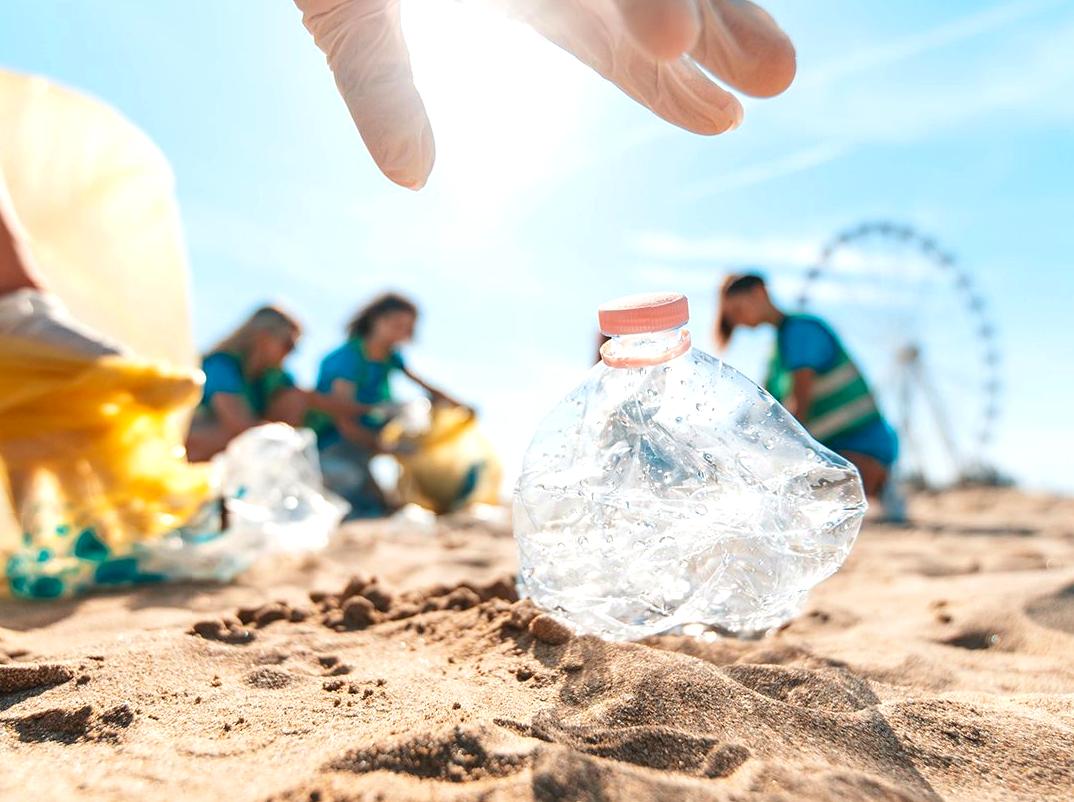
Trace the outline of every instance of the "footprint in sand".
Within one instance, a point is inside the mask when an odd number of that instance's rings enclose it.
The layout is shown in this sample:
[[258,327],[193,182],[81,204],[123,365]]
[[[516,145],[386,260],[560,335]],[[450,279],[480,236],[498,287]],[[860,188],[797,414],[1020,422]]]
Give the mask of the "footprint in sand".
[[637,725],[620,728],[597,725],[568,725],[553,711],[545,711],[536,715],[531,728],[532,736],[548,742],[570,747],[574,751],[597,757],[652,769],[708,777],[729,776],[751,756],[749,749],[739,744],[728,744],[723,738],[691,733],[673,727],[661,725]]
[[1032,600],[1026,607],[1025,611],[1029,618],[1038,624],[1047,628],[1069,634],[1074,635],[1074,583],[1055,593]]
[[330,763],[328,769],[362,774],[378,771],[387,771],[421,778],[443,780],[451,782],[471,782],[514,774],[528,766],[532,755],[506,739],[483,728],[467,729],[457,727],[450,732],[418,736],[400,744],[355,750]]
[[23,742],[52,742],[71,743],[88,740],[101,741],[117,741],[122,731],[132,724],[135,718],[134,712],[126,703],[110,708],[97,716],[92,705],[85,705],[75,708],[53,708],[27,715],[0,720],[4,724],[12,728]]
[[984,650],[991,649],[999,645],[1001,639],[997,633],[981,629],[971,629],[944,640],[940,642],[946,645],[969,650]]
[[839,712],[853,712],[878,704],[878,700],[866,680],[845,669],[827,669],[817,670],[783,666],[745,664],[723,667],[724,673],[739,683],[767,697],[803,708]]

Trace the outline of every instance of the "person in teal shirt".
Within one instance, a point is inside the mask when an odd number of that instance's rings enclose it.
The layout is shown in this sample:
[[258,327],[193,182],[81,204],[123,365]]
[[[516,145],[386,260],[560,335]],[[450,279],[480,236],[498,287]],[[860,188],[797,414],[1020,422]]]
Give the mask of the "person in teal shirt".
[[325,485],[351,503],[351,517],[370,517],[384,514],[392,508],[370,472],[369,465],[373,455],[390,452],[380,441],[379,432],[398,408],[393,396],[391,382],[393,375],[403,375],[421,387],[434,402],[461,406],[458,402],[417,376],[407,366],[398,349],[413,338],[419,311],[413,301],[394,293],[387,293],[375,299],[359,311],[348,324],[346,341],[322,359],[316,386],[317,392],[368,407],[372,410],[356,420],[346,416],[318,414],[311,415],[308,420],[317,433]]
[[193,418],[186,445],[189,458],[193,461],[206,460],[225,448],[232,439],[251,427],[268,422],[282,422],[294,426],[300,426],[311,409],[318,409],[355,419],[370,408],[348,400],[300,389],[282,364],[296,346],[301,334],[301,326],[295,318],[277,306],[265,306],[256,310],[243,324],[211,350],[203,359],[202,368],[205,378],[202,398]]
[[721,349],[727,345],[736,326],[774,325],[777,332],[775,348],[769,364],[766,389],[795,415],[815,439],[853,463],[859,470],[866,493],[872,497],[880,497],[898,454],[897,435],[881,414],[875,398],[863,375],[830,327],[819,318],[809,315],[783,313],[771,300],[763,279],[755,274],[728,277],[721,290],[716,336]]

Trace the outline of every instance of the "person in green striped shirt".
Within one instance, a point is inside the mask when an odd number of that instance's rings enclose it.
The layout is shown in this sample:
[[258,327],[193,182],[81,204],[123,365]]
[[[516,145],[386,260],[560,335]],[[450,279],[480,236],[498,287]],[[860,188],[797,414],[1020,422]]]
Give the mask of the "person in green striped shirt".
[[882,414],[863,374],[848,354],[837,336],[823,320],[810,315],[785,313],[772,302],[763,278],[755,274],[728,276],[720,290],[716,337],[721,348],[726,347],[736,326],[754,327],[767,324],[776,327],[777,337],[765,384],[767,390],[800,421],[815,439],[852,462],[859,469],[866,494],[879,498],[898,455],[897,436]]

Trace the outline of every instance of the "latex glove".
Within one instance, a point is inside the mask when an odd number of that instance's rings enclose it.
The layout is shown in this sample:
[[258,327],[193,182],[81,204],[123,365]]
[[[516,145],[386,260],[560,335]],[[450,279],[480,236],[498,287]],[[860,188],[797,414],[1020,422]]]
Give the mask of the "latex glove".
[[0,335],[53,346],[76,356],[95,357],[120,354],[122,350],[103,336],[74,320],[60,300],[56,296],[34,289],[22,289],[0,296]]
[[[795,75],[795,56],[792,44],[765,11],[747,0],[489,0],[572,54],[664,119],[697,134],[718,134],[739,124],[743,110],[735,97],[711,81],[699,67],[698,63],[727,83],[750,95],[771,96],[785,90]],[[399,0],[295,0],[308,30],[327,57],[339,90],[375,162],[389,179],[408,188],[421,189],[431,172],[435,151],[431,126],[414,83],[408,54],[401,27]]]

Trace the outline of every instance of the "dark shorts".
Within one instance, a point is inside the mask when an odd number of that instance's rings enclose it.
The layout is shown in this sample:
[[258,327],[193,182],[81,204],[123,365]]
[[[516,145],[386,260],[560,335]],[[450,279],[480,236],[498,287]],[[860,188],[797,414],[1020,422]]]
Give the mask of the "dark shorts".
[[351,507],[347,519],[376,517],[386,514],[382,493],[377,486],[370,470],[370,462],[375,455],[372,451],[344,440],[340,440],[320,450],[320,462],[325,486],[348,502]]

